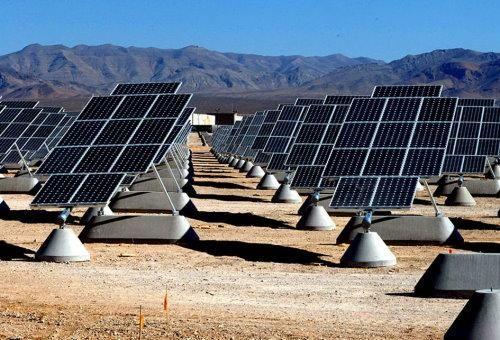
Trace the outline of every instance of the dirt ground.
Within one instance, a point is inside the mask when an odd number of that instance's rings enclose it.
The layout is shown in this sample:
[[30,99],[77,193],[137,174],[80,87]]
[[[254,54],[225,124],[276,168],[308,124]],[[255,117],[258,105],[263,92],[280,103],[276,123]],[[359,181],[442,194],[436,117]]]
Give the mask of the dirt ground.
[[[354,339],[431,339],[440,338],[467,301],[459,299],[423,299],[411,295],[415,284],[436,255],[450,249],[444,246],[390,246],[399,261],[395,267],[375,269],[351,269],[339,267],[339,260],[348,245],[335,245],[336,237],[348,221],[348,217],[332,217],[338,227],[330,232],[301,231],[294,229],[299,217],[296,213],[299,204],[270,204],[272,191],[255,190],[258,180],[245,178],[243,174],[216,162],[206,147],[199,146],[196,137],[191,137],[197,196],[192,199],[200,212],[196,218],[188,218],[202,240],[197,245],[85,244],[92,257],[91,262],[63,264],[33,262],[33,255],[54,226],[56,212],[30,211],[28,206],[33,197],[26,195],[1,195],[14,212],[0,218],[0,338],[15,339],[47,338],[54,339],[129,339],[138,337],[138,312],[141,305],[145,316],[144,338],[229,339],[335,338]],[[500,198],[477,198],[477,206],[469,208],[443,207],[444,197],[437,200],[446,216],[458,218],[455,222],[466,241],[462,249],[489,252],[500,252],[500,219],[495,217],[500,205]],[[411,212],[429,215],[434,213],[429,198],[419,192],[420,199]],[[163,311],[162,303],[167,288],[170,309],[168,320]],[[83,228],[76,223],[72,227],[77,233]],[[81,216],[84,210],[77,210],[75,216]]]

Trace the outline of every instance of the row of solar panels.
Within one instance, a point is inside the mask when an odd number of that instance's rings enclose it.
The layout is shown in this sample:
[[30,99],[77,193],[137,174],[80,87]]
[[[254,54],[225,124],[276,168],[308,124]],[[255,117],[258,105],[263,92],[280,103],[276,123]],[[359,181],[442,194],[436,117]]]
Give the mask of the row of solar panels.
[[191,128],[189,119],[195,108],[186,107],[192,94],[177,94],[181,82],[167,83],[118,84],[109,96],[93,96],[66,131],[37,170],[35,175],[46,175],[50,176],[32,202],[32,206],[57,206],[61,207],[81,205],[88,206],[106,205],[122,183],[129,182],[138,174],[147,172],[153,164],[161,163],[176,144],[184,143]]
[[[362,207],[377,208],[408,207],[411,203],[418,178],[441,175],[443,161],[447,173],[484,172],[486,156],[500,156],[500,108],[494,106],[494,99],[462,99],[440,97],[442,86],[376,86],[371,97],[361,96],[327,96],[323,99],[298,98],[294,105],[281,104],[277,110],[270,110],[245,118],[231,129],[220,130],[214,137],[214,147],[216,151],[246,157],[270,171],[293,171],[292,188],[330,189],[335,192],[332,206],[342,208]],[[258,116],[259,128],[249,129]]]
[[75,113],[65,112],[62,107],[55,107],[39,106],[37,101],[5,101],[0,101],[0,164],[7,167],[18,166],[21,160],[21,156],[27,161],[31,161],[44,158],[62,136],[74,120],[76,116]]

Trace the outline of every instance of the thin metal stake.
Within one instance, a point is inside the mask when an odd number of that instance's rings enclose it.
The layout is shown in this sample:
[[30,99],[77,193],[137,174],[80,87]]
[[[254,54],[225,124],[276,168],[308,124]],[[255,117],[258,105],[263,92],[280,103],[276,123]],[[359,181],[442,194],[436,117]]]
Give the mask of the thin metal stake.
[[493,177],[494,180],[496,178],[493,167],[491,163],[487,157],[486,160],[488,164],[490,171]]
[[153,163],[153,169],[167,198],[172,208],[172,215],[179,215],[179,213],[176,209],[164,184],[159,174],[155,165]]
[[426,179],[423,179],[424,184],[428,193],[435,211],[436,217],[442,216],[443,215],[441,211],[439,210],[435,200],[434,197],[431,192],[428,184]]

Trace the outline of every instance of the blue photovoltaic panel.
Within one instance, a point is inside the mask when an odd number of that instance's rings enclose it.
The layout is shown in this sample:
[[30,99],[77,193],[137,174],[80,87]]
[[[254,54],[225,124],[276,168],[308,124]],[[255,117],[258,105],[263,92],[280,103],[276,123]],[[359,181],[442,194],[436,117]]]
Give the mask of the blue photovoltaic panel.
[[350,105],[354,99],[359,98],[368,98],[371,96],[353,95],[327,95],[325,99],[324,104],[337,105]]
[[[134,95],[134,100],[128,100],[126,96],[117,95],[100,97],[93,97],[37,171],[37,174],[47,174],[52,175],[32,203],[33,206],[56,206],[99,205],[107,203],[125,176],[146,172],[150,168],[159,152],[167,152],[170,144],[166,144],[166,140],[175,141],[177,136],[170,136],[171,133],[178,134],[184,129],[173,129],[177,124],[181,124],[180,118],[190,98],[190,94],[160,94],[147,99],[145,95]],[[140,89],[134,93],[143,93]]]
[[[468,106],[458,106],[453,123],[452,133],[449,140],[443,169],[443,173],[450,174],[482,174],[485,170],[487,156],[495,157],[500,155],[500,108],[487,106],[493,103],[492,100],[482,99],[465,99],[460,102]],[[473,104],[487,104],[482,106],[473,106]]]
[[125,95],[144,94],[148,94],[152,95],[157,94],[175,94],[181,85],[181,82],[172,82],[170,83],[136,83],[118,84],[112,92],[112,95]]
[[388,86],[376,86],[373,92],[372,97],[438,97],[441,95],[442,87],[441,85],[392,85]]
[[297,98],[295,102],[295,105],[309,106],[315,104],[324,104],[324,99],[316,98]]
[[[385,92],[384,95],[392,95],[397,97],[392,98],[354,99],[349,112],[336,141],[322,177],[338,179],[330,206],[334,208],[377,209],[407,208],[411,206],[418,178],[440,174],[451,129],[451,125],[458,100],[454,98],[397,98],[399,92]],[[422,92],[405,90],[404,95],[410,95]],[[359,103],[359,101],[372,101],[372,103]],[[364,134],[356,140],[356,134]]]
[[360,207],[369,207],[373,209],[411,208],[416,189],[418,178],[414,177],[341,177],[338,182],[333,195],[330,207],[338,209],[356,209]]
[[[419,98],[420,103],[416,103],[414,98],[374,98],[372,99],[355,99],[352,104],[333,149],[332,156],[325,170],[325,177],[337,177],[346,176],[346,170],[338,165],[340,159],[337,153],[341,151],[350,152],[357,150],[363,150],[367,153],[363,160],[363,164],[358,164],[357,168],[350,170],[352,175],[366,176],[418,176],[422,177],[440,175],[443,159],[451,129],[451,122],[456,108],[457,98]],[[401,122],[391,109],[390,122],[384,119],[386,109],[395,107],[419,107],[418,114],[413,116],[414,121],[409,122],[407,114],[401,113]],[[380,151],[387,148],[403,151]],[[372,104],[362,103],[367,101],[371,100]],[[399,129],[399,135],[394,135]]]

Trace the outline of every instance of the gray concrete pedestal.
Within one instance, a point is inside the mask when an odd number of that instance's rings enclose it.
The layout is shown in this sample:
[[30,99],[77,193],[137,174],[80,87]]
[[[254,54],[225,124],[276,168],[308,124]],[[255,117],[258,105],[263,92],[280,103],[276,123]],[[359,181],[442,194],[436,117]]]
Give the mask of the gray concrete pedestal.
[[323,207],[318,205],[312,204],[306,210],[298,222],[296,228],[302,230],[314,230],[321,231],[332,230],[335,228],[335,224],[326,211]]
[[303,201],[302,200],[299,194],[294,190],[290,188],[290,184],[281,184],[273,196],[271,200],[271,202],[276,203],[300,203]]
[[257,189],[269,190],[272,189],[278,189],[280,186],[279,182],[276,179],[273,174],[267,173],[261,178],[261,179],[257,186]]
[[484,289],[475,292],[454,321],[451,326],[445,334],[444,340],[460,339],[483,340],[496,340],[500,339],[500,290]]
[[73,262],[90,261],[90,255],[81,242],[72,230],[68,228],[60,228],[58,229],[54,229],[35,254],[35,259],[40,261],[57,262]]
[[80,238],[85,242],[120,242],[143,243],[164,243],[187,242],[194,242],[200,239],[185,217],[181,215],[169,216],[161,215],[135,216],[97,216],[88,223],[80,235]]
[[14,194],[18,193],[29,194],[33,194],[37,192],[40,188],[39,180],[36,178],[28,176],[21,176],[17,177],[7,177],[0,180],[0,193],[4,193],[8,194],[9,193]]
[[[463,243],[463,239],[459,232],[448,218],[443,216],[395,216],[372,216],[371,230],[378,233],[383,240],[388,243],[405,243],[428,244],[459,244]],[[352,241],[358,233],[363,231],[363,216],[353,216],[350,220],[343,230],[342,230],[337,239],[337,243],[348,243]]]
[[[129,191],[127,192],[118,192],[112,200],[109,206],[113,212],[134,212],[157,213],[173,212],[172,206],[164,193],[160,192]],[[171,199],[176,210],[185,215],[195,213],[197,210],[192,201],[186,193],[169,192],[170,199]]]
[[376,232],[367,231],[358,233],[341,258],[340,263],[342,266],[351,267],[359,267],[370,268],[392,266],[396,264],[396,259],[390,250]]
[[463,186],[456,186],[453,190],[451,194],[447,197],[445,201],[445,205],[450,206],[475,206],[476,202],[468,190],[467,187]]

